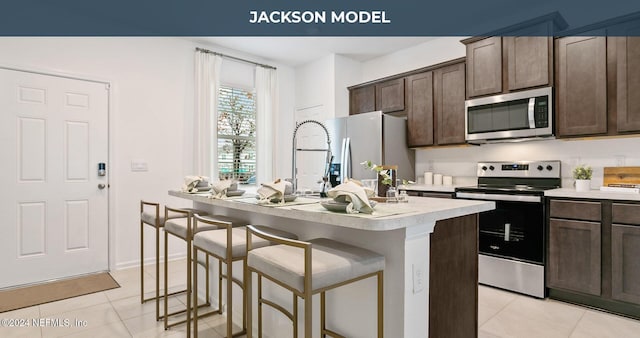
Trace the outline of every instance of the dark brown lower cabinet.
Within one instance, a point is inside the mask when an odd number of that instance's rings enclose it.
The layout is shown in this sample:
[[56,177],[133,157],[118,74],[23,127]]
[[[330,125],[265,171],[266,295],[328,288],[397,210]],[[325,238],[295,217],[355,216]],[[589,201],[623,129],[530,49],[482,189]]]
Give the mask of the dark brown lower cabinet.
[[465,338],[478,336],[478,214],[471,215],[438,221],[430,238],[429,305],[429,337]]
[[601,224],[598,222],[551,219],[549,225],[549,239],[548,286],[596,295],[601,295]]
[[574,303],[582,304],[640,319],[640,203],[602,200],[577,200],[552,198],[549,202],[550,210],[548,245],[547,272],[547,283],[549,297]]
[[640,226],[636,226],[613,224],[611,234],[612,246],[611,244],[612,264],[612,298],[618,300],[640,304]]

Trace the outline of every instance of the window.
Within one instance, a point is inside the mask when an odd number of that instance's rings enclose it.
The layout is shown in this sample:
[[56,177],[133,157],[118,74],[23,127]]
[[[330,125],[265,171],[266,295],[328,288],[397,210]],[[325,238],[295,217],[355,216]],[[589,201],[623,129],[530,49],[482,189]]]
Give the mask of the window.
[[246,182],[255,177],[256,169],[256,114],[254,94],[243,89],[221,86],[219,90],[218,119],[218,167],[220,179],[234,179],[242,182]]

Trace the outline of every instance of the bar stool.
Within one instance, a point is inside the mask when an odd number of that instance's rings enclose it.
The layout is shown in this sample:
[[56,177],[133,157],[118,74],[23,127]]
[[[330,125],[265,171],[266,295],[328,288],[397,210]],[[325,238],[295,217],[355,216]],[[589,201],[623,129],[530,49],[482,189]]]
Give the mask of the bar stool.
[[[244,272],[246,265],[246,242],[247,236],[245,227],[233,227],[235,224],[222,220],[217,217],[206,216],[202,217],[196,213],[194,223],[193,256],[197,258],[197,251],[203,251],[207,256],[213,256],[219,260],[219,272],[218,289],[220,303],[222,299],[222,279],[227,278],[226,294],[227,298],[227,317],[226,324],[227,338],[246,334],[246,319],[247,297],[244,287]],[[232,333],[233,300],[232,283],[236,283],[243,291],[243,326],[241,332]],[[253,225],[253,227],[267,233],[290,239],[298,239],[295,234],[265,226]],[[243,267],[242,271],[243,281],[233,277],[232,266],[235,261],[242,261]],[[195,302],[198,287],[196,266],[194,261],[194,273],[193,296]],[[198,336],[198,310],[194,307],[194,338]],[[270,241],[259,239],[253,242],[253,247],[261,247],[270,245]],[[216,226],[218,230],[202,230],[201,224],[208,226]],[[223,261],[227,268],[226,276],[222,274],[222,265]]]
[[[141,200],[140,203],[140,275],[141,285],[141,304],[152,300],[156,300],[156,320],[160,320],[163,316],[160,316],[159,307],[160,309],[160,250],[160,232],[163,228],[166,220],[165,215],[160,215],[160,204]],[[144,228],[145,224],[151,226],[155,229],[155,244],[156,286],[155,290],[157,295],[144,299]],[[184,217],[182,214],[171,213],[167,215],[168,219]],[[186,289],[168,294],[169,295],[175,295],[186,291]],[[153,211],[148,211],[152,208]]]
[[[186,277],[187,286],[186,290],[187,296],[187,303],[185,309],[168,314],[168,260],[164,259],[164,282],[165,286],[164,291],[164,327],[166,331],[169,328],[187,322],[187,336],[190,336],[191,283],[191,260],[197,261],[197,257],[191,257],[192,231],[193,214],[198,213],[205,216],[206,212],[188,208],[178,209],[165,206],[165,212],[164,255],[168,258],[168,235],[170,234],[185,241],[187,245],[187,279]],[[186,319],[172,323],[168,323],[168,317],[178,314],[186,312]],[[207,288],[206,303],[199,305],[195,303],[195,307],[199,307],[209,306],[209,278],[207,274],[206,284]],[[208,257],[204,263],[206,270],[210,269]],[[180,213],[181,218],[172,218],[168,216]],[[210,312],[208,315],[214,314]]]
[[[259,337],[262,337],[262,304],[267,305],[281,312],[293,321],[293,338],[298,337],[298,297],[304,299],[304,337],[312,338],[312,295],[320,293],[321,305],[321,337],[328,335],[335,337],[343,337],[326,327],[325,291],[366,278],[377,276],[377,337],[383,337],[383,273],[385,262],[384,256],[368,250],[325,238],[314,239],[307,242],[287,239],[271,235],[250,225],[247,232],[247,268],[245,288],[251,290],[251,271],[258,274],[258,327]],[[262,276],[293,292],[293,314],[270,300],[262,298]],[[253,249],[252,235],[281,244]],[[249,292],[247,303],[247,314],[248,320],[247,337],[252,338],[251,307],[251,293]]]

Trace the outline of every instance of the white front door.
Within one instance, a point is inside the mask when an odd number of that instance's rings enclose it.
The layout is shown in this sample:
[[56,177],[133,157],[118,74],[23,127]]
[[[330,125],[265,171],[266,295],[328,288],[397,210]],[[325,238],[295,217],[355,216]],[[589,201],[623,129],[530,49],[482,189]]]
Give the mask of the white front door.
[[[108,270],[108,180],[108,176],[98,176],[98,162],[108,163],[108,88],[106,84],[13,70],[0,69],[0,216],[0,265],[3,271],[0,275],[1,288]],[[99,184],[106,186],[101,190]]]

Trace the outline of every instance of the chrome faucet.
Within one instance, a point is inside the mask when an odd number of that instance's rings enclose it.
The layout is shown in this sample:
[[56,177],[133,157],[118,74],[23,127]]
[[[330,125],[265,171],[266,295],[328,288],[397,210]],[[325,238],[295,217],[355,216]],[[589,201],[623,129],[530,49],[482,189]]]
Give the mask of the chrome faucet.
[[[325,177],[328,177],[331,163],[333,157],[331,153],[331,141],[330,136],[328,130],[324,124],[318,121],[314,120],[304,120],[296,125],[293,135],[292,152],[292,181],[293,189],[294,193],[297,192],[297,166],[296,155],[298,151],[323,151],[327,153],[325,167],[323,173]],[[326,149],[315,149],[297,148],[297,133],[299,128],[303,125],[310,123],[316,124],[323,128],[326,135],[327,147]]]

